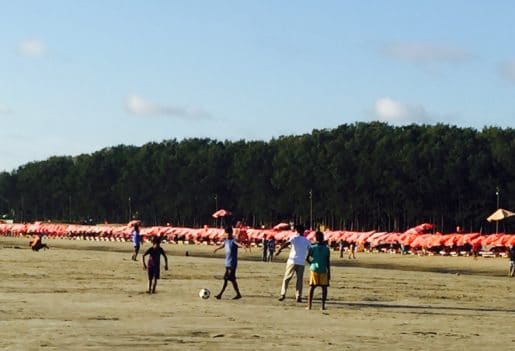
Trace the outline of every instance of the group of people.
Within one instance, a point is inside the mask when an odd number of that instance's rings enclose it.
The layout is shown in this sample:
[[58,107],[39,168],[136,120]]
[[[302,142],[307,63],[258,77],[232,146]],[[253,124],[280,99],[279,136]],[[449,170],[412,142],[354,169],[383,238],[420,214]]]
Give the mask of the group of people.
[[274,237],[272,235],[268,238],[264,235],[261,242],[262,246],[262,261],[267,262],[272,262],[274,257],[276,245],[276,241]]
[[[305,230],[303,225],[296,225],[296,234],[282,244],[277,251],[277,257],[287,246],[291,247],[281,288],[279,301],[283,301],[286,297],[288,286],[291,279],[296,276],[295,298],[297,302],[302,303],[303,279],[306,260],[310,266],[310,286],[307,309],[311,309],[315,287],[322,287],[322,309],[326,309],[327,294],[330,278],[330,250],[324,240],[324,235],[321,231],[316,232],[316,243],[312,244],[304,235]],[[219,293],[215,295],[215,299],[221,299],[230,281],[236,294],[233,299],[243,298],[237,282],[236,274],[238,262],[238,249],[245,247],[236,240],[233,235],[233,227],[227,226],[224,232],[224,241],[214,249],[214,254],[221,249],[225,250],[223,285]],[[160,245],[160,237],[153,237],[152,246],[142,255],[143,267],[148,273],[148,294],[156,293],[157,281],[160,277],[160,256],[164,257],[166,271],[168,267],[168,259],[166,253]],[[132,235],[132,240],[134,248],[132,259],[136,260],[140,249],[141,237],[138,224],[134,224]],[[263,239],[266,252],[266,261],[271,262],[275,251],[275,238]],[[144,259],[149,255],[148,264]]]
[[[350,242],[347,247],[347,251],[348,259],[356,259],[356,257],[355,252],[356,252],[358,248],[356,244],[354,242]],[[340,258],[343,258],[344,252],[346,247],[346,243],[344,240],[340,240],[339,243],[339,248]]]
[[[315,287],[321,287],[322,293],[322,309],[326,309],[326,305],[329,283],[331,278],[330,267],[330,250],[324,239],[324,234],[318,230],[315,235],[316,241],[313,245],[304,235],[305,230],[303,225],[297,225],[295,235],[281,244],[275,256],[279,256],[286,247],[291,246],[281,287],[279,301],[285,300],[288,286],[292,278],[296,276],[295,298],[298,303],[302,303],[303,281],[305,266],[305,262],[309,263],[310,271],[308,302],[306,309],[311,309]],[[233,227],[227,226],[224,232],[224,241],[214,249],[214,254],[221,249],[225,250],[223,285],[219,293],[215,295],[215,299],[221,299],[229,283],[231,283],[236,294],[232,299],[241,299],[242,295],[238,286],[236,274],[238,262],[238,249],[246,248],[233,237]],[[160,237],[154,237],[152,241],[152,247],[146,250],[142,257],[143,267],[148,273],[148,293],[155,293],[157,282],[160,277],[160,257],[164,256],[165,270],[168,270],[168,259],[166,253],[160,245]],[[263,261],[272,261],[275,253],[275,238],[263,239]],[[135,224],[132,234],[132,238],[134,249],[132,259],[137,260],[141,242],[141,237],[139,231],[139,225]],[[515,246],[511,246],[508,255],[510,261],[509,276],[515,276]],[[354,256],[354,247],[350,247],[349,252],[349,259]],[[340,248],[340,258],[344,255]],[[144,260],[149,255],[148,262]]]
[[[291,245],[290,253],[286,265],[286,269],[283,280],[279,300],[283,301],[286,297],[287,288],[291,279],[296,275],[296,289],[295,294],[297,302],[302,303],[302,297],[304,268],[306,260],[310,265],[310,289],[308,297],[308,304],[307,309],[311,309],[315,287],[322,287],[322,309],[326,309],[327,292],[330,279],[330,250],[327,246],[324,240],[324,235],[321,231],[316,233],[316,243],[312,244],[308,239],[304,237],[304,228],[301,224],[296,227],[296,234],[281,245],[277,252],[277,257],[285,247]],[[227,227],[224,234],[225,238],[222,244],[214,249],[215,254],[218,250],[225,249],[225,270],[222,287],[219,293],[215,295],[215,299],[221,299],[226,289],[229,281],[231,282],[236,294],[232,299],[240,299],[242,296],[238,286],[236,274],[238,259],[238,249],[244,247],[236,241],[233,235],[232,227]],[[267,257],[272,259],[275,248],[275,241],[266,241]],[[273,242],[273,249],[271,249],[270,242]]]

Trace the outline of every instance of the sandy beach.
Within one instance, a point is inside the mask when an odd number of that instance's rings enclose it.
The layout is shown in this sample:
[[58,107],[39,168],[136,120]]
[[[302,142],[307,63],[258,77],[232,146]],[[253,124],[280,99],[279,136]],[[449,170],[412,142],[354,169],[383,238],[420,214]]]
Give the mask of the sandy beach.
[[[287,256],[286,250],[272,263],[260,262],[260,249],[254,248],[251,253],[240,250],[238,278],[243,298],[237,301],[230,300],[234,294],[230,285],[223,300],[198,298],[198,290],[208,287],[214,295],[221,288],[223,271],[223,253],[212,254],[213,246],[164,244],[170,260],[170,271],[162,271],[156,294],[146,295],[147,277],[140,261],[131,261],[131,243],[66,240],[46,240],[51,249],[33,253],[28,246],[29,238],[0,237],[0,350],[233,350],[464,350],[515,349],[515,278],[507,277],[508,263],[507,258],[429,257],[361,253],[356,260],[340,259],[337,252],[333,252],[333,269],[327,310],[321,312],[318,289],[313,311],[294,301],[294,282],[290,283],[287,299],[282,302],[277,301]],[[304,294],[308,291],[306,270]]]

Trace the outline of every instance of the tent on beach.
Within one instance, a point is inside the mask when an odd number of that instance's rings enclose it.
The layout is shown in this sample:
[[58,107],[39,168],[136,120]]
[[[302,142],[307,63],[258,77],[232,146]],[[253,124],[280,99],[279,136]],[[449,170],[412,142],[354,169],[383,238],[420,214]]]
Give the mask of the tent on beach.
[[498,209],[488,217],[487,216],[487,221],[490,222],[495,221],[499,221],[510,217],[515,216],[515,213],[504,209]]

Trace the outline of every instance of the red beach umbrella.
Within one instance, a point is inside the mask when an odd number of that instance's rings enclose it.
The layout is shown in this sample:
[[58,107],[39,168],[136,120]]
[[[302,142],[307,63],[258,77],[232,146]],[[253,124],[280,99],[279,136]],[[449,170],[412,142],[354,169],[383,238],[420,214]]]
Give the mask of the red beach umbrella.
[[213,213],[212,216],[214,218],[218,218],[228,216],[232,214],[230,211],[224,209],[220,209]]

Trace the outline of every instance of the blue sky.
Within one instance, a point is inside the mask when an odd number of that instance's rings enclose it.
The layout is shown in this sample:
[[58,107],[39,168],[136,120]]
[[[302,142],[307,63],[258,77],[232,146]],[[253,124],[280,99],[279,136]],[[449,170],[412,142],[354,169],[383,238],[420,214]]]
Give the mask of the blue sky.
[[309,133],[314,129],[333,128],[345,123],[379,120],[395,125],[444,123],[481,130],[484,126],[515,127],[515,25],[515,1],[263,1],[52,1],[43,1],[1,1],[0,21],[0,170],[10,171],[28,162],[42,160],[54,155],[76,155],[119,144],[136,145],[173,138],[206,137],[222,140],[265,140],[282,135]]

